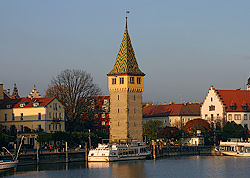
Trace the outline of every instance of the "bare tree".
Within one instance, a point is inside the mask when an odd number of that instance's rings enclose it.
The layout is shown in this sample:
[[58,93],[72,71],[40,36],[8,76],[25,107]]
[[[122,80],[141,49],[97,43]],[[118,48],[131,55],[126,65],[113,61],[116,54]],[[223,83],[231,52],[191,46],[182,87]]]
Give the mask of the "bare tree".
[[71,69],[66,69],[59,74],[55,77],[52,78],[51,83],[50,83],[46,92],[46,96],[49,97],[54,96],[58,98],[66,107],[66,120],[73,120],[80,117],[80,115],[83,111],[82,112],[83,106],[82,99],[79,98],[83,98],[90,97],[101,95],[101,90],[97,85],[93,83],[93,79],[90,74],[82,70],[77,69],[69,70]]

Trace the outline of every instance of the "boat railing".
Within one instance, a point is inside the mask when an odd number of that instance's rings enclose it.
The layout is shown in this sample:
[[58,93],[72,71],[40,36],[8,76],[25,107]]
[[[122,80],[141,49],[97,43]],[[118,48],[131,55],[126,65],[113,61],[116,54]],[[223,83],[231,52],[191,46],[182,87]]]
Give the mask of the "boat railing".
[[137,139],[129,138],[125,138],[127,139],[104,139],[102,140],[102,144],[111,144],[126,145],[138,145]]

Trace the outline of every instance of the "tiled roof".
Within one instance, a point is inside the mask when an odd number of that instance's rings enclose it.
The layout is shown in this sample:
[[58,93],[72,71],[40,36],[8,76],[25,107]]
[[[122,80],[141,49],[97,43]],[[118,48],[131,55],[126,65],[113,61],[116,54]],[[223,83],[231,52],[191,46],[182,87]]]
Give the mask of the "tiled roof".
[[[248,90],[216,90],[216,91],[221,99],[226,108],[226,111],[250,111],[250,91]],[[235,109],[235,110],[232,109],[236,108]],[[246,109],[243,109],[244,108]]]
[[19,100],[20,102],[20,99],[15,99],[17,98],[12,99],[9,97],[4,93],[3,92],[4,96],[4,99],[0,100],[0,109],[7,109],[5,108],[10,109],[6,107],[8,106],[6,105],[11,105],[11,109]]
[[121,74],[136,75],[144,76],[145,75],[139,68],[132,45],[128,32],[127,27],[127,23],[126,21],[126,26],[123,38],[118,55],[117,56],[115,64],[111,72],[106,75],[117,75]]
[[185,104],[187,105],[181,104],[173,104],[169,105],[162,105],[148,106],[143,109],[143,116],[144,118],[153,117],[158,117],[177,116],[200,116],[200,104]]
[[37,102],[40,104],[36,107],[44,107],[48,105],[54,98],[55,100],[55,97],[51,97],[37,98],[33,98],[33,99],[26,97],[25,97],[18,98],[21,100],[16,104],[15,104],[14,108],[19,108],[20,106],[20,104],[25,103],[25,105],[21,108],[33,107],[33,103],[36,102]]

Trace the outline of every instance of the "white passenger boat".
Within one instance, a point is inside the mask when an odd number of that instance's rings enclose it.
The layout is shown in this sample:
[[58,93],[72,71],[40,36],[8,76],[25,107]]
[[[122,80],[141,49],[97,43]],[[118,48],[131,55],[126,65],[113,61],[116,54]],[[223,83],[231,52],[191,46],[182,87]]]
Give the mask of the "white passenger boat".
[[219,153],[220,151],[223,155],[234,156],[249,157],[250,155],[250,143],[244,142],[220,142],[219,149]]
[[91,162],[110,162],[114,161],[131,160],[144,159],[151,154],[151,152],[143,142],[137,142],[133,139],[116,139],[108,142],[105,145],[104,140],[102,144],[99,144],[97,148],[93,149],[90,150],[88,156],[88,161]]

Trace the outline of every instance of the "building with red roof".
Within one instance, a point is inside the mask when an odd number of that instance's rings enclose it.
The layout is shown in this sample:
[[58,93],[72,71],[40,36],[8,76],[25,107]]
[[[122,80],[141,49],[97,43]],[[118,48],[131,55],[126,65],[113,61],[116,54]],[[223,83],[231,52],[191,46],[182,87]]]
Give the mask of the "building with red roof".
[[189,120],[194,120],[192,119],[200,118],[200,104],[198,103],[188,103],[184,102],[181,104],[175,104],[173,103],[161,105],[148,106],[143,109],[143,123],[145,123],[149,120],[157,120],[162,121],[164,127],[167,126],[174,126],[180,128],[186,124]]
[[250,90],[217,90],[212,86],[211,86],[202,105],[201,110],[201,114],[202,118],[207,120],[211,125],[213,127],[222,127],[228,121],[234,121],[238,124],[240,124],[244,127],[245,125],[249,130],[250,126]]
[[57,131],[65,131],[65,118],[64,120],[65,112],[65,107],[57,98],[53,97],[41,97],[35,88],[28,97],[15,97],[11,98],[3,91],[3,87],[0,86],[0,98],[0,122],[4,127],[4,131],[7,132],[13,124],[17,130],[19,136],[26,136],[25,143],[31,145],[35,145],[35,139],[39,133],[53,133]]

